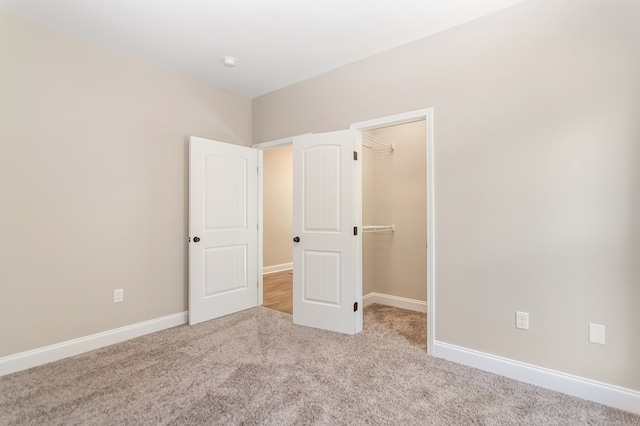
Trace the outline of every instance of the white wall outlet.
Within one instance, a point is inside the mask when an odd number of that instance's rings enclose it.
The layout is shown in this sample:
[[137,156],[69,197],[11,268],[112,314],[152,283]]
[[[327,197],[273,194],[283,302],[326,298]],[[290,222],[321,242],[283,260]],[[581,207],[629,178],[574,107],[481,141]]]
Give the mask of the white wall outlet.
[[589,323],[589,342],[597,344],[605,345],[605,327],[604,325]]
[[515,323],[516,328],[525,330],[529,330],[529,314],[525,312],[516,311],[516,325]]
[[115,289],[113,293],[113,303],[119,303],[123,302],[124,297],[123,293],[123,289]]

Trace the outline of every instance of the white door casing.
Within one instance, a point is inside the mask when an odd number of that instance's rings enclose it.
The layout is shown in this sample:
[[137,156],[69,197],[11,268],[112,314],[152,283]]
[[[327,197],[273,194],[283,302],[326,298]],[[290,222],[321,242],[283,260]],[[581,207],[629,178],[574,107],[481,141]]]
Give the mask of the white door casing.
[[194,324],[257,306],[258,296],[258,154],[256,149],[191,136],[189,155],[189,323]]
[[436,342],[436,270],[435,254],[436,250],[435,225],[435,172],[434,166],[435,162],[434,133],[434,108],[426,108],[352,124],[350,128],[360,132],[422,120],[426,121],[426,132],[425,136],[427,148],[426,164],[427,170],[427,215],[426,219],[427,225],[427,348],[427,353],[434,355],[434,349]]
[[297,324],[349,334],[355,334],[361,330],[361,305],[354,312],[354,303],[359,301],[357,285],[361,285],[356,276],[359,272],[356,263],[358,236],[354,236],[354,228],[358,223],[354,189],[356,170],[354,156],[356,149],[356,133],[353,129],[335,132],[298,136],[293,139],[293,233],[294,237],[293,250],[294,277],[293,302],[293,322]]

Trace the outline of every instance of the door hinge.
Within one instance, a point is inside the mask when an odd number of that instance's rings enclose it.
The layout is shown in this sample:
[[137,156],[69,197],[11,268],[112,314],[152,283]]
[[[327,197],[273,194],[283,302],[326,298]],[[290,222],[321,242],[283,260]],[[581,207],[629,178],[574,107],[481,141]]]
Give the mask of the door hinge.
[[355,236],[359,235],[358,234],[357,226],[354,226],[353,231],[353,235]]
[[354,305],[354,311],[355,313],[358,309],[358,302],[355,302]]
[[353,151],[353,159],[357,161],[358,158],[357,151]]

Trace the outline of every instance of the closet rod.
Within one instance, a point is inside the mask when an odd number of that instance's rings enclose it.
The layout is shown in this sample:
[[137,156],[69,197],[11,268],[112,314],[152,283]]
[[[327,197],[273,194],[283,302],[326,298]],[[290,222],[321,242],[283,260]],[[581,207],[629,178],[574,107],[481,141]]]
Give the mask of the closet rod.
[[[369,140],[369,141],[382,146],[392,151],[395,149],[395,145],[393,143],[389,143],[369,134],[363,134],[363,138]],[[362,145],[373,149],[373,147],[365,144]]]
[[362,227],[363,233],[376,232],[395,232],[395,225],[367,225],[369,226],[364,226]]

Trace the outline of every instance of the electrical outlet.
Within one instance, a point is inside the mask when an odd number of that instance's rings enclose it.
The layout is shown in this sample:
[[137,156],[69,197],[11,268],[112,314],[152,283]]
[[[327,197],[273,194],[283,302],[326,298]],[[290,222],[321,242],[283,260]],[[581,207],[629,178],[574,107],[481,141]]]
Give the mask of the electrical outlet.
[[123,289],[115,289],[113,293],[113,303],[119,303],[123,302],[124,297],[123,293]]
[[525,330],[529,330],[529,314],[525,312],[516,311],[516,325],[515,323],[516,328]]
[[597,324],[589,323],[589,342],[597,344],[605,345],[605,326]]

